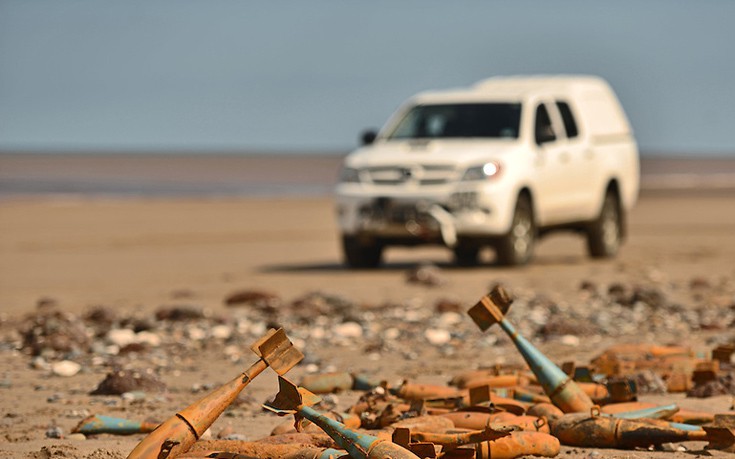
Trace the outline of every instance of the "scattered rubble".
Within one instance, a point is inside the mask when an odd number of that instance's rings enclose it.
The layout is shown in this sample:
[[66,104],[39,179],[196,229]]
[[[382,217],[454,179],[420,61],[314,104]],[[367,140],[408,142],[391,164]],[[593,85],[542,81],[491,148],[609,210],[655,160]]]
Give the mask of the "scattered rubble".
[[[505,354],[512,353],[512,340],[499,329],[489,329],[484,337],[464,315],[468,306],[455,298],[427,299],[423,297],[366,305],[332,292],[312,291],[289,301],[273,293],[259,290],[239,290],[222,299],[228,314],[216,315],[193,303],[162,306],[151,315],[131,314],[100,305],[79,316],[62,311],[54,300],[42,299],[36,312],[20,320],[2,321],[3,348],[16,349],[33,358],[27,362],[35,369],[66,378],[82,373],[95,377],[105,371],[109,372],[89,394],[98,395],[164,394],[166,386],[157,374],[182,366],[188,353],[206,351],[219,352],[233,363],[249,361],[248,349],[252,341],[274,327],[286,327],[295,346],[304,350],[310,370],[318,374],[330,370],[328,361],[320,361],[320,349],[342,349],[371,360],[379,360],[382,353],[390,353],[412,361],[428,355],[450,356],[491,348],[503,348]],[[681,285],[659,281],[641,284],[619,282],[607,286],[584,280],[576,297],[559,298],[517,288],[512,317],[519,334],[536,343],[552,341],[571,347],[589,347],[604,338],[639,336],[641,343],[662,336],[676,337],[699,331],[723,331],[735,323],[735,287],[729,282],[695,278]],[[682,392],[693,398],[735,394],[735,378],[732,355],[735,348],[732,334],[722,333],[711,340],[712,355],[696,355],[691,349],[666,342],[635,348],[613,347],[602,349],[588,362],[577,362],[566,369],[583,390],[598,391],[587,394],[592,403],[635,402],[638,395]],[[339,390],[370,390],[382,397],[371,400],[372,410],[359,415],[364,427],[385,426],[398,420],[449,407],[426,404],[422,408],[390,398],[399,387],[365,377],[346,373],[351,385],[338,383]],[[546,396],[528,370],[498,362],[487,364],[497,376],[513,374],[528,384],[492,388],[493,397],[537,401]],[[445,280],[437,266],[421,266],[407,273],[407,281],[428,286],[441,285]],[[222,439],[243,439],[247,432],[223,432]],[[52,426],[45,435],[59,439],[63,431]],[[677,443],[656,443],[662,448],[680,448]],[[69,403],[62,393],[60,403]],[[418,354],[417,345],[427,349]],[[213,387],[202,387],[204,393]]]

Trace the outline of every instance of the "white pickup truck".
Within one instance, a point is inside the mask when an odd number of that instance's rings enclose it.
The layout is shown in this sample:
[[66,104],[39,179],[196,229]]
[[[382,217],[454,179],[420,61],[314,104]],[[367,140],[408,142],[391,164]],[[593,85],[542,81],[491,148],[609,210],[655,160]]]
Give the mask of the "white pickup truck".
[[625,235],[625,216],[637,200],[639,185],[638,149],[625,114],[609,85],[600,78],[588,76],[525,76],[486,79],[468,88],[420,93],[403,104],[379,132],[363,133],[363,146],[346,157],[336,192],[336,206],[346,264],[356,268],[371,268],[379,266],[386,246],[440,244],[452,249],[458,265],[477,265],[482,247],[494,247],[498,265],[521,265],[530,261],[537,239],[555,229],[573,230],[585,235],[591,257],[614,257]]

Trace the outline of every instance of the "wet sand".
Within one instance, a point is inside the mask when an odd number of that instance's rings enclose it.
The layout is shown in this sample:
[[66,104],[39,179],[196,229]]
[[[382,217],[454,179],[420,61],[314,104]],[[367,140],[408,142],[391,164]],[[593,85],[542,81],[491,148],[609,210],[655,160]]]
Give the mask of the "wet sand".
[[[530,290],[556,298],[575,297],[583,280],[606,286],[616,282],[631,284],[687,285],[695,278],[715,284],[735,282],[735,194],[729,191],[660,191],[644,193],[629,219],[630,236],[617,259],[593,262],[586,257],[583,239],[571,234],[552,235],[540,243],[533,265],[517,269],[494,267],[490,253],[484,265],[473,269],[451,267],[449,251],[439,248],[388,250],[384,269],[373,271],[349,271],[342,267],[331,199],[325,198],[134,198],[118,199],[79,197],[40,198],[28,197],[0,200],[0,316],[4,323],[34,310],[40,299],[54,299],[63,310],[79,313],[101,304],[123,311],[151,311],[174,300],[177,292],[188,291],[188,301],[218,313],[227,313],[222,299],[235,290],[258,289],[276,292],[287,300],[311,291],[330,291],[363,303],[430,301],[449,296],[469,308],[493,283],[502,281],[512,289]],[[3,346],[0,375],[10,383],[3,385],[0,412],[6,434],[0,441],[0,457],[124,457],[143,436],[118,437],[106,436],[83,441],[45,438],[44,432],[51,418],[67,431],[79,421],[73,411],[85,409],[95,413],[143,417],[147,412],[160,419],[199,397],[188,390],[194,383],[219,382],[241,370],[221,357],[221,349],[209,348],[164,376],[174,391],[165,401],[133,407],[108,407],[85,394],[101,380],[100,373],[82,373],[71,378],[47,377],[45,372],[30,368],[30,356]],[[447,368],[458,369],[461,360],[451,357],[424,362],[382,361],[379,369],[390,380],[412,374],[421,381],[447,380]],[[406,283],[406,270],[426,260],[440,266],[446,282],[440,289]],[[234,425],[251,438],[265,434],[282,420],[259,413],[254,420],[229,418],[220,422]],[[584,343],[572,350],[551,342],[539,346],[553,358],[587,361],[601,345]],[[655,336],[659,341],[687,343],[706,351],[713,335],[704,332],[683,336]],[[730,397],[721,397],[706,401],[682,400],[681,404],[721,411],[729,409]],[[276,390],[272,374],[252,386],[253,395],[259,403]],[[661,453],[610,451],[601,451],[599,457],[663,457]],[[331,355],[329,361],[339,370],[354,364],[355,355]],[[566,448],[563,457],[586,458],[589,450]],[[482,356],[466,355],[467,366],[477,366]],[[60,403],[46,402],[56,392],[64,395]],[[666,457],[689,457],[685,452]],[[725,329],[731,340],[735,337],[731,329]],[[294,379],[304,371],[296,369]]]

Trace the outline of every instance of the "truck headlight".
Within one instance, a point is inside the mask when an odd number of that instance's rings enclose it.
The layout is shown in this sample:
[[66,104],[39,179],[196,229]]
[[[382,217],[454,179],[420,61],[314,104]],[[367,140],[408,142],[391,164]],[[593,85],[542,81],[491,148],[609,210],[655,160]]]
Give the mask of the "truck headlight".
[[491,161],[482,165],[468,168],[463,175],[461,181],[475,181],[488,179],[499,176],[501,168],[499,163]]
[[355,168],[345,167],[341,170],[340,177],[340,183],[360,183],[360,177],[359,170]]

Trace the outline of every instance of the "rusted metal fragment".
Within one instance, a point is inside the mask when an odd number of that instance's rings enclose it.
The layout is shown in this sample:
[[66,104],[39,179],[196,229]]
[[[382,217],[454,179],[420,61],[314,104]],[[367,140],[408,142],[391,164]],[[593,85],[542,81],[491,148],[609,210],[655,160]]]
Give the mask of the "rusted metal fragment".
[[388,457],[399,459],[418,459],[416,455],[408,450],[397,445],[391,441],[348,429],[342,424],[325,416],[311,407],[319,401],[319,397],[302,388],[299,388],[283,377],[279,375],[279,391],[274,400],[268,403],[264,407],[281,415],[294,414],[298,422],[298,418],[305,418],[319,426],[355,459],[382,459]]
[[139,433],[148,433],[154,431],[159,424],[155,422],[137,421],[101,415],[91,415],[81,421],[72,431],[72,433],[81,433],[85,435],[104,434],[102,433],[121,435],[127,435]]
[[261,358],[245,371],[230,381],[176,414],[163,423],[139,443],[128,456],[129,459],[172,459],[185,452],[192,446],[249,383],[254,378],[269,366],[280,375],[286,373],[304,357],[292,344],[282,329],[270,331],[260,339],[254,343],[251,349]]
[[468,312],[480,329],[484,331],[495,323],[499,324],[516,346],[536,377],[539,383],[555,405],[565,412],[588,412],[594,404],[588,395],[565,373],[527,340],[521,336],[507,320],[505,316],[512,302],[510,294],[501,286],[496,286],[473,307]]
[[551,422],[551,432],[562,444],[570,446],[630,449],[639,447],[645,448],[671,442],[692,441],[706,441],[706,433],[702,431],[689,431],[655,423],[579,413],[565,415]]

